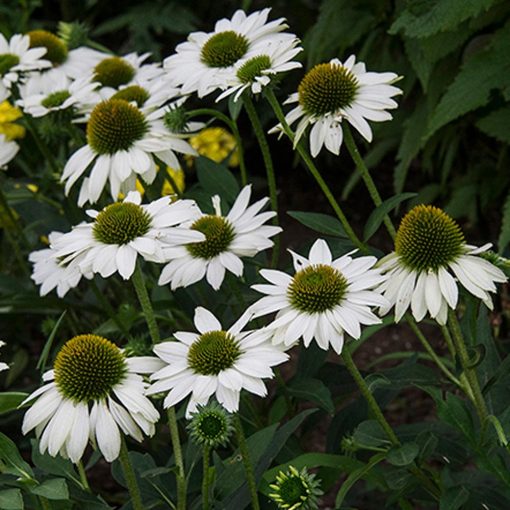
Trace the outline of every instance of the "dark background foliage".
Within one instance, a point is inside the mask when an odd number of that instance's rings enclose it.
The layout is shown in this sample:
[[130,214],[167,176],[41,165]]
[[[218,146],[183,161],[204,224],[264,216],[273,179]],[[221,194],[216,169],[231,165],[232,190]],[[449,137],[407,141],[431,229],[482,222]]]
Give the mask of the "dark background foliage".
[[[103,1],[3,1],[0,7],[0,31],[8,35],[39,27],[56,31],[59,21],[81,21],[90,39],[118,53],[149,51],[155,61],[169,55],[191,30],[211,30],[215,21],[241,7],[254,10],[272,6],[272,17],[286,16],[292,31],[302,38],[305,51],[300,57],[305,69],[334,57],[344,60],[353,52],[372,70],[398,72],[404,92],[392,122],[375,126],[373,143],[360,148],[384,199],[403,192],[416,192],[404,207],[427,201],[443,207],[463,224],[471,241],[491,241],[504,254],[510,239],[510,154],[510,3],[503,0],[355,0],[195,1],[169,0],[109,2]],[[381,332],[369,327],[357,347],[356,358],[369,375],[370,386],[406,446],[383,465],[364,472],[365,461],[373,460],[373,450],[386,446],[346,371],[320,349],[296,350],[268,400],[244,401],[243,413],[252,421],[251,445],[258,473],[263,476],[262,491],[267,493],[277,465],[317,468],[327,494],[323,508],[332,508],[341,480],[354,484],[341,508],[379,509],[383,497],[387,508],[405,508],[405,499],[409,494],[425,508],[436,508],[404,468],[417,459],[436,469],[445,490],[440,509],[506,509],[510,506],[509,456],[492,428],[482,435],[470,404],[449,389],[423,357],[409,331],[392,325]],[[32,283],[16,271],[10,272],[14,257],[2,236],[2,274],[0,278],[0,334],[20,341],[5,354],[15,365],[2,380],[8,390],[34,388],[40,375],[36,365],[42,349],[65,308],[67,312],[57,331],[60,339],[77,333],[85,322],[99,334],[120,336],[114,321],[104,319],[101,293],[111,302],[117,319],[124,323],[133,336],[142,338],[144,325],[131,292],[115,279],[67,296],[65,302],[54,297],[39,298]],[[504,438],[510,434],[510,414],[508,410],[508,298],[504,292],[491,315],[469,300],[463,320],[492,413],[498,417]],[[295,158],[288,142],[269,140],[275,159],[285,246],[301,249],[325,226],[298,221],[284,211],[313,211],[330,214],[329,206]],[[345,150],[340,158],[321,153],[317,163],[360,234],[374,208]],[[66,219],[44,202],[35,206],[29,193],[15,187],[16,171],[2,182],[25,225],[29,243],[34,250],[40,236],[54,229],[68,229],[82,213],[68,209]],[[146,500],[163,509],[160,491],[172,495],[174,488],[170,469],[165,466],[170,456],[167,433],[164,429],[146,448],[154,454],[136,453],[134,458]],[[35,454],[32,458],[36,475],[54,485],[52,508],[69,508],[66,494],[86,509],[106,508],[106,504],[83,493],[73,482],[74,471],[68,463]],[[155,286],[152,295],[162,328],[171,331],[185,323],[196,302],[226,309],[234,305],[227,301],[219,303],[206,286],[174,295]],[[241,464],[222,451],[216,459],[218,508],[239,509],[248,502]],[[92,485],[113,505],[122,498],[122,488],[110,477],[109,467],[93,455]],[[246,118],[238,118],[248,154],[250,175],[256,176],[259,193],[265,193],[262,161]],[[15,438],[27,459],[31,444],[19,434],[20,411],[0,416],[2,431]],[[281,100],[295,90],[303,73],[296,71],[285,78],[278,93]],[[383,252],[391,249],[390,240],[379,230],[370,241]],[[61,199],[54,178],[40,184],[50,198]],[[435,328],[427,326],[426,332],[439,352],[447,351]],[[275,123],[270,111],[261,101],[257,106],[268,128]],[[190,491],[197,496],[201,490],[197,469],[190,478]],[[23,459],[0,478],[10,488],[10,473],[25,467]],[[188,443],[186,456],[188,466],[195,462],[199,453]],[[344,239],[330,239],[337,252],[345,246]],[[38,161],[26,153],[27,166],[36,169]],[[114,465],[114,479],[122,485],[119,467]],[[249,278],[254,279],[256,265],[249,268]],[[405,205],[392,212],[397,219]],[[254,299],[250,291],[243,291],[247,300]]]

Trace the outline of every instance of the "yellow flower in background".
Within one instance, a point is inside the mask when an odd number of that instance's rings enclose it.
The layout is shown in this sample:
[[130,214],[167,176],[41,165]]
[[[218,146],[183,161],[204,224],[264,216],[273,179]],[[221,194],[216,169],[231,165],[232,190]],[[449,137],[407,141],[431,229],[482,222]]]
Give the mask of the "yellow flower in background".
[[25,137],[25,128],[14,122],[22,116],[22,113],[20,109],[10,104],[9,101],[4,101],[0,103],[0,134],[4,134],[8,140],[12,140]]
[[[167,166],[166,170],[168,174],[176,185],[178,191],[181,193],[185,190],[185,172],[181,169],[175,169],[171,167]],[[171,195],[176,193],[173,186],[169,180],[165,179],[162,187],[161,194],[162,196]]]
[[218,163],[220,163],[230,156],[228,166],[233,167],[239,166],[239,156],[234,136],[228,131],[221,127],[213,127],[204,129],[188,140],[191,145],[199,154],[208,158]]
[[[181,169],[175,169],[167,165],[166,169],[167,173],[171,178],[177,187],[180,193],[184,192],[185,188],[185,172]],[[165,179],[162,186],[161,192],[161,196],[164,196],[176,194],[176,193],[170,181],[171,180]],[[143,197],[145,193],[145,189],[141,181],[138,178],[136,181],[136,189],[140,194]],[[119,199],[123,200],[126,196],[122,193],[119,193]],[[159,172],[159,166],[155,169]]]

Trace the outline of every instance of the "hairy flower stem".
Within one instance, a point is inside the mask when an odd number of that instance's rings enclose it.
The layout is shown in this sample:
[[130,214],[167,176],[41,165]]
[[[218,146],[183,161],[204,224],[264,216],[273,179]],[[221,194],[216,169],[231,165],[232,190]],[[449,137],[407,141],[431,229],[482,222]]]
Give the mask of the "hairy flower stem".
[[[178,471],[176,476],[178,493],[177,506],[177,510],[186,510],[186,485],[182,452],[178,430],[177,420],[174,408],[172,407],[168,409],[168,418],[173,450],[175,461]],[[160,342],[160,335],[153,309],[145,284],[144,277],[138,261],[132,279],[134,287],[148,326],[153,345]]]
[[121,446],[119,458],[122,468],[125,480],[127,485],[131,500],[131,504],[134,510],[144,510],[144,508],[139,487],[137,481],[134,469],[130,460],[128,451],[124,437],[121,434]]
[[[347,235],[353,244],[363,252],[369,251],[366,246],[358,237],[352,228],[348,220],[327,184],[324,180],[307,151],[301,143],[297,143],[296,148],[299,155],[314,178],[340,221]],[[286,135],[294,143],[294,134],[286,121],[285,116],[277,99],[273,91],[269,88],[265,88],[265,96],[272,108]]]
[[209,469],[209,465],[210,447],[206,445],[203,448],[203,469],[202,492],[202,510],[210,510],[209,500],[210,484]]
[[80,478],[81,484],[83,488],[86,492],[91,492],[90,486],[87,477],[86,472],[84,468],[83,464],[80,460],[77,464],[78,471]]
[[118,317],[115,311],[108,300],[105,297],[99,288],[93,278],[90,283],[92,290],[101,307],[103,307],[103,311],[106,311],[110,318],[115,324],[117,327],[127,339],[131,339],[131,335],[123,323]]
[[0,216],[5,215],[7,216],[8,220],[5,225],[3,230],[8,241],[12,249],[20,268],[24,274],[28,276],[30,273],[25,259],[16,240],[11,234],[10,230],[11,226],[16,232],[18,237],[26,248],[29,244],[25,236],[22,228],[19,222],[15,217],[9,205],[6,197],[3,191],[3,183],[0,187]]
[[143,274],[139,263],[137,262],[132,278],[132,281],[141,307],[148,327],[150,336],[153,344],[156,344],[160,342],[160,335],[153,309],[145,284]]
[[[344,347],[341,355],[346,367],[353,378],[355,382],[366,401],[373,415],[381,426],[392,444],[392,446],[402,445],[384,416],[378,404],[354,362],[348,348]],[[439,496],[439,492],[436,486],[418,466],[412,465],[409,469],[423,484],[426,489],[437,499]]]
[[344,347],[341,355],[346,367],[353,378],[355,382],[365,399],[372,413],[383,429],[393,445],[399,445],[400,442],[384,416],[379,406],[353,360],[350,352],[348,348]]
[[[342,126],[342,131],[343,129],[345,143],[358,171],[363,179],[375,206],[378,207],[382,204],[382,199],[372,178],[363,160],[355,143],[348,123],[346,121]],[[396,236],[396,231],[391,220],[387,214],[384,215],[384,223],[388,232],[394,240]]]
[[[243,94],[243,102],[251,124],[254,130],[263,158],[266,171],[272,210],[276,212],[273,222],[274,225],[278,225],[278,205],[276,183],[274,168],[268,142],[259,118],[252,100],[248,94]],[[272,252],[272,258],[271,267],[277,267],[279,252],[279,237],[276,237],[274,246]]]
[[426,338],[420,330],[419,327],[414,318],[408,316],[406,319],[409,325],[427,352],[434,361],[438,367],[450,381],[458,387],[463,388],[461,381],[455,377],[452,373],[445,365],[441,360],[432,347]]
[[61,170],[54,155],[46,145],[41,138],[38,133],[35,125],[31,117],[27,115],[24,116],[24,120],[40,152],[43,157],[49,164],[51,168],[54,173],[60,176]]
[[483,429],[484,428],[489,414],[482,393],[478,379],[477,374],[475,369],[470,367],[469,357],[464,339],[459,322],[455,313],[453,310],[449,309],[448,314],[448,322],[460,361],[463,370],[465,374],[473,395],[473,401]]
[[203,115],[209,115],[216,118],[221,121],[229,127],[236,141],[236,148],[238,152],[241,179],[241,183],[243,187],[248,183],[247,175],[247,171],[244,156],[244,151],[242,141],[236,122],[224,114],[216,110],[212,109],[202,108],[187,113],[188,117]]
[[170,407],[167,411],[170,432],[175,462],[177,469],[176,482],[177,480],[177,510],[186,510],[186,480],[182,452],[176,416],[174,407]]
[[253,466],[250,459],[248,448],[241,421],[238,413],[236,413],[233,420],[238,440],[239,448],[246,474],[247,482],[249,487],[252,503],[253,510],[260,510],[260,506],[257,491],[257,486],[255,478]]

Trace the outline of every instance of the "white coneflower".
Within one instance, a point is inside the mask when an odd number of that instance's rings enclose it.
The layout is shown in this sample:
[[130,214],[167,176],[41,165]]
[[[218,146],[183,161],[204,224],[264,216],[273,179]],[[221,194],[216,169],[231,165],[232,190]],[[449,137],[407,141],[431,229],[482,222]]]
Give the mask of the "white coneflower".
[[82,182],[78,204],[81,206],[87,202],[93,203],[98,200],[105,185],[109,180],[111,196],[115,200],[120,192],[126,193],[135,189],[137,175],[150,185],[156,176],[155,156],[173,168],[180,168],[180,164],[174,152],[197,156],[196,151],[180,135],[169,131],[162,120],[165,114],[163,107],[155,111],[136,106],[136,102],[113,98],[102,102],[95,106],[87,123],[87,144],[74,153],[65,165],[62,178],[66,185],[65,189],[67,194],[74,184],[87,170],[92,165],[89,175]]
[[90,70],[101,61],[108,57],[105,53],[86,47],[80,47],[69,50],[66,41],[51,32],[41,29],[37,29],[26,33],[30,40],[30,48],[45,48],[46,52],[44,56],[53,66],[66,74],[69,78],[76,79],[87,79],[86,74],[90,74]]
[[490,249],[491,243],[478,248],[465,243],[464,235],[456,222],[442,210],[431,205],[420,205],[413,208],[401,221],[395,241],[395,251],[380,261],[380,270],[387,274],[387,279],[379,289],[388,300],[389,305],[381,307],[381,313],[385,315],[394,305],[395,309],[395,320],[399,321],[410,306],[413,315],[417,321],[421,321],[427,313],[441,325],[446,324],[448,308],[456,309],[459,292],[454,276],[466,290],[483,301],[488,308],[493,309],[492,300],[489,293],[496,291],[495,283],[507,281],[505,274],[498,268],[478,255]]
[[273,346],[268,341],[270,333],[264,330],[242,331],[250,316],[246,314],[227,330],[223,329],[220,323],[212,313],[198,306],[195,311],[194,320],[198,333],[186,332],[178,332],[174,334],[176,341],[163,342],[154,346],[154,351],[167,365],[152,375],[151,379],[155,381],[147,391],[148,395],[163,392],[168,392],[163,404],[165,408],[173,406],[191,394],[186,413],[188,419],[199,405],[205,405],[213,394],[226,411],[233,412],[238,410],[240,393],[243,389],[260,396],[264,396],[268,393],[262,379],[274,377],[272,367],[287,360],[289,356]]
[[24,416],[22,428],[23,435],[35,429],[41,453],[47,452],[52,456],[59,454],[75,463],[79,462],[89,441],[97,446],[108,462],[115,460],[119,454],[121,443],[121,432],[141,442],[144,435],[153,436],[159,413],[144,393],[147,385],[139,374],[151,373],[161,366],[154,357],[126,358],[121,349],[107,339],[92,334],[78,335],[65,343],[56,356],[54,368],[42,376],[46,384],[31,394],[22,404],[36,400]]
[[[9,369],[9,365],[3,362],[0,362],[0,372]],[[5,344],[6,343],[0,340],[0,348],[4,346]]]
[[207,282],[216,290],[220,288],[227,270],[238,276],[242,276],[244,268],[241,257],[253,257],[259,252],[273,246],[273,242],[270,238],[282,231],[280,227],[264,225],[265,222],[274,217],[276,213],[272,211],[259,213],[268,201],[267,197],[249,206],[252,186],[248,185],[242,190],[228,214],[223,216],[221,210],[219,197],[212,197],[216,215],[203,214],[190,224],[190,229],[204,234],[206,238],[203,242],[172,247],[165,249],[165,255],[171,262],[163,268],[158,284],[163,285],[170,282],[172,289],[188,286],[206,277]]
[[248,89],[254,94],[259,94],[271,81],[273,76],[293,69],[302,67],[301,63],[291,60],[304,49],[297,45],[300,43],[299,39],[291,39],[286,41],[274,42],[276,41],[269,42],[260,54],[247,59],[241,59],[235,66],[235,75],[228,79],[228,88],[218,96],[216,102],[234,93],[234,101],[237,101],[243,92]]
[[[33,272],[30,278],[38,285],[40,285],[40,295],[44,296],[56,288],[57,294],[61,299],[71,289],[77,287],[83,275],[90,280],[94,274],[89,271],[84,274],[80,268],[79,262],[84,259],[84,254],[75,258],[71,262],[66,264],[61,261],[57,255],[57,251],[51,247],[29,253],[29,260],[33,265]],[[51,244],[56,244],[60,238],[66,234],[59,232],[51,232],[48,237]]]
[[0,134],[0,168],[4,166],[8,163],[15,157],[19,150],[19,146],[16,142],[8,140],[4,134]]
[[56,239],[51,245],[61,264],[68,264],[78,258],[78,263],[82,273],[98,273],[105,278],[117,272],[125,279],[129,279],[133,274],[138,256],[150,261],[162,263],[167,261],[163,249],[174,244],[200,242],[205,238],[202,233],[185,228],[176,227],[181,223],[188,222],[199,215],[199,211],[194,200],[179,200],[172,202],[169,197],[164,197],[146,205],[140,205],[142,196],[137,192],[130,192],[124,201],[112,204],[99,211],[90,210],[86,212],[95,220],[91,223],[82,223],[74,227],[72,231]]
[[286,115],[286,120],[289,125],[299,120],[295,135],[295,145],[299,141],[309,124],[314,125],[310,131],[310,149],[312,156],[316,156],[324,145],[331,152],[338,155],[343,141],[342,120],[346,120],[368,141],[372,141],[372,131],[367,120],[378,122],[390,120],[392,116],[386,110],[398,107],[392,97],[403,92],[398,88],[391,85],[400,78],[394,73],[389,72],[383,73],[367,72],[363,62],[355,63],[355,58],[352,54],[344,63],[337,59],[333,59],[328,63],[318,64],[305,75],[298,88],[298,92],[290,96],[286,103],[298,103],[298,105]]
[[218,21],[213,32],[194,32],[189,35],[187,41],[178,45],[175,54],[165,59],[164,66],[176,84],[181,86],[184,94],[197,92],[199,97],[203,97],[218,88],[224,88],[229,85],[229,81],[236,72],[234,66],[238,61],[264,53],[265,46],[269,43],[295,39],[295,35],[279,33],[287,28],[283,18],[266,22],[271,9],[267,8],[248,15],[241,10],[236,11],[231,20],[225,18]]
[[5,96],[5,88],[10,89],[13,83],[17,82],[19,75],[29,72],[51,67],[51,63],[47,60],[40,58],[45,55],[46,49],[41,47],[35,48],[30,48],[30,39],[28,35],[14,34],[9,41],[0,32],[0,81],[3,83]]
[[74,107],[84,108],[95,103],[97,95],[94,92],[98,85],[85,78],[72,80],[61,69],[54,69],[45,73],[39,73],[31,75],[24,85],[20,85],[19,90],[21,99],[17,101],[18,105],[23,108],[24,112],[34,117],[41,117],[53,111],[65,110]]
[[302,337],[306,348],[314,338],[320,348],[327,350],[330,345],[338,354],[342,351],[345,333],[358,340],[361,334],[361,325],[379,324],[381,320],[370,310],[388,303],[374,288],[384,280],[379,271],[373,268],[377,261],[376,257],[364,257],[353,258],[348,254],[334,260],[327,244],[324,240],[318,239],[310,250],[308,259],[292,252],[295,271],[294,277],[277,270],[261,270],[260,274],[271,284],[253,285],[253,289],[267,295],[253,304],[250,308],[255,317],[277,312],[276,319],[266,327],[273,332],[272,342],[290,347]]

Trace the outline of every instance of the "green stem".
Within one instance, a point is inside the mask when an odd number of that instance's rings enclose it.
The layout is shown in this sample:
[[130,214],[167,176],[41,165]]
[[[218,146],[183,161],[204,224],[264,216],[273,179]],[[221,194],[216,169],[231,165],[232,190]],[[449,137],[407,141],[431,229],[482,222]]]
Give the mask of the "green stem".
[[174,407],[170,407],[167,411],[170,432],[175,462],[177,469],[177,473],[176,477],[177,483],[177,510],[186,510],[186,481],[183,458],[176,415]]
[[152,305],[145,285],[144,278],[139,262],[137,262],[132,278],[132,281],[140,304],[146,320],[150,335],[153,344],[156,344],[160,342],[160,334],[157,325]]
[[[175,461],[178,471],[176,476],[178,496],[177,499],[177,510],[186,510],[186,484],[183,459],[178,429],[177,420],[174,408],[172,407],[168,409],[168,419]],[[160,343],[160,336],[151,302],[145,285],[143,276],[140,265],[137,263],[132,279],[137,295],[138,299],[143,310],[153,344]]]
[[[278,225],[278,210],[277,189],[274,168],[267,138],[251,98],[248,94],[243,94],[243,102],[251,124],[254,130],[263,158],[268,184],[271,206],[272,209],[276,214],[273,220],[273,224]],[[276,268],[279,254],[279,239],[277,236],[272,253],[272,261],[271,266]]]
[[91,283],[91,287],[94,294],[103,309],[121,332],[129,339],[131,336],[129,332],[124,325],[115,312],[115,311],[109,302],[105,297],[98,287],[95,281],[92,278]]
[[449,309],[448,316],[448,323],[450,327],[453,339],[460,361],[473,395],[473,401],[481,422],[482,428],[485,427],[486,420],[489,414],[480,387],[476,371],[469,366],[469,357],[459,322],[455,313],[453,310]]
[[49,502],[48,499],[42,496],[39,496],[39,501],[43,510],[51,510],[51,507]]
[[203,449],[203,470],[202,493],[202,510],[209,510],[210,506],[209,505],[210,479],[209,474],[209,464],[210,446],[205,445]]
[[253,510],[260,510],[260,506],[257,491],[257,486],[255,478],[253,466],[250,459],[248,447],[240,418],[238,412],[234,416],[234,423],[238,440],[239,448],[246,474],[247,482],[249,487],[252,503]]
[[248,183],[247,175],[247,171],[244,156],[244,152],[242,140],[236,122],[221,112],[213,109],[203,108],[201,109],[194,110],[186,114],[190,117],[201,115],[209,115],[216,118],[226,124],[230,129],[236,141],[236,146],[238,153],[241,178],[241,183],[243,187]]
[[441,330],[446,343],[451,356],[453,361],[455,362],[456,352],[452,337],[447,327],[448,326],[441,326]]
[[9,230],[11,226],[16,231],[17,236],[27,248],[29,244],[19,223],[15,217],[9,205],[6,197],[3,191],[3,186],[0,184],[0,216],[3,210],[8,219],[8,224],[5,224],[4,233],[11,247],[18,264],[23,273],[27,276],[30,274],[26,259],[25,259],[15,238],[11,234]]
[[60,177],[61,169],[58,164],[52,152],[48,148],[39,135],[36,128],[34,123],[31,117],[27,115],[24,119],[29,130],[41,154],[48,162],[53,172]]
[[136,478],[135,472],[132,465],[124,437],[121,434],[121,446],[119,458],[121,464],[125,479],[131,499],[131,503],[134,510],[144,510],[144,508],[139,487]]
[[408,316],[406,319],[409,325],[427,352],[434,361],[438,367],[445,375],[450,381],[462,389],[462,384],[445,365],[440,358],[436,353],[428,341],[419,328],[414,318]]
[[[367,248],[363,242],[356,235],[343,211],[333,195],[327,184],[322,177],[309,154],[300,142],[296,144],[296,148],[301,158],[321,189],[341,223],[347,235],[354,245],[362,251],[367,253]],[[265,88],[265,95],[284,131],[290,140],[294,143],[294,134],[286,121],[285,116],[277,99],[273,91],[269,88]]]
[[353,360],[349,348],[345,347],[342,351],[342,357],[346,367],[351,375],[365,399],[372,413],[383,429],[393,445],[400,445],[400,442],[384,416],[379,406]]
[[[342,357],[347,368],[367,402],[372,413],[382,427],[393,446],[400,446],[401,444],[390,425],[385,418],[381,410],[353,360],[350,352],[348,348],[344,348],[342,352]],[[426,489],[438,500],[439,492],[435,485],[419,467],[413,464],[409,469],[423,484]]]
[[[344,140],[348,150],[355,164],[358,171],[363,179],[371,197],[377,208],[382,204],[382,199],[372,178],[367,167],[364,162],[354,141],[348,122],[344,122],[342,128],[344,135]],[[387,214],[385,214],[384,221],[386,228],[393,240],[396,236],[396,231],[391,220]]]
[[91,490],[83,464],[80,460],[77,464],[78,471],[80,478],[81,483],[85,491],[90,493],[92,491]]

